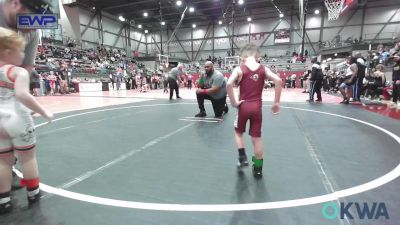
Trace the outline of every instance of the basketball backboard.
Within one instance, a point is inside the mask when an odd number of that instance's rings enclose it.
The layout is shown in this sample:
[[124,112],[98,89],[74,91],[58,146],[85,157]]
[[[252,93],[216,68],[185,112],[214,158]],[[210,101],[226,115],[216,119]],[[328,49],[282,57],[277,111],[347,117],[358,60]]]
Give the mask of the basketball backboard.
[[354,4],[356,0],[345,0],[343,6],[341,10],[341,13],[342,15]]
[[240,57],[238,56],[232,56],[228,57],[225,57],[225,65],[228,66],[236,66],[240,65]]

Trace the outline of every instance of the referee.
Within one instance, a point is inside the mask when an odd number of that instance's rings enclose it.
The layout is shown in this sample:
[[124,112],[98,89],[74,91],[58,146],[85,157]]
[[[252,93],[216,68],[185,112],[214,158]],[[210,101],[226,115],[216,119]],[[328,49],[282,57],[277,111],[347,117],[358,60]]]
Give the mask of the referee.
[[179,83],[181,83],[182,82],[181,77],[183,74],[183,66],[182,64],[178,64],[178,66],[170,70],[168,77],[168,82],[170,89],[170,98],[168,99],[172,100],[173,95],[173,91],[175,90],[177,99],[181,99],[181,97],[179,95]]

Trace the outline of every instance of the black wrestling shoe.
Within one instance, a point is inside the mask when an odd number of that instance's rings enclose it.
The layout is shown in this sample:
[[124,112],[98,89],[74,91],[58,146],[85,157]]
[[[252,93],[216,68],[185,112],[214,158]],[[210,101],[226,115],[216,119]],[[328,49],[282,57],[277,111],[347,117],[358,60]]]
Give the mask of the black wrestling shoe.
[[218,119],[223,120],[223,117],[224,113],[223,115],[216,115],[215,114],[214,119]]
[[9,213],[11,212],[13,207],[11,201],[8,201],[8,202],[0,204],[0,215],[4,214]]
[[39,188],[38,186],[38,188],[32,191],[28,191],[27,199],[28,199],[29,204],[33,204],[39,202],[39,201],[41,197],[41,192]]
[[349,104],[349,99],[344,99],[344,100],[339,103],[341,104]]
[[253,176],[257,179],[263,178],[262,177],[262,167],[256,167],[254,164],[253,166]]
[[205,111],[200,111],[199,113],[194,116],[196,117],[206,117],[207,115]]
[[228,113],[229,109],[227,104],[225,104],[224,110],[223,110],[225,114]]
[[245,155],[240,155],[238,159],[238,164],[236,165],[240,168],[241,168],[245,167],[249,165],[247,158],[247,156]]

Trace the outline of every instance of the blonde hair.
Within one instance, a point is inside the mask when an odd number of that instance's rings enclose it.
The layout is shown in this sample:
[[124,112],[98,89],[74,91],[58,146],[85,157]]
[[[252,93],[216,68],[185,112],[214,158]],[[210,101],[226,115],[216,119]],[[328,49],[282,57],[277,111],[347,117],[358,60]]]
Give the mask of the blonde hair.
[[23,37],[19,36],[18,33],[12,30],[0,27],[0,51],[8,50],[6,49],[12,50],[16,49],[20,47],[25,47],[26,43]]
[[246,58],[253,55],[260,54],[259,47],[257,45],[250,43],[252,44],[248,44],[241,49],[241,54],[242,58]]
[[376,70],[383,72],[384,72],[384,66],[382,64],[378,64],[375,68],[376,68]]

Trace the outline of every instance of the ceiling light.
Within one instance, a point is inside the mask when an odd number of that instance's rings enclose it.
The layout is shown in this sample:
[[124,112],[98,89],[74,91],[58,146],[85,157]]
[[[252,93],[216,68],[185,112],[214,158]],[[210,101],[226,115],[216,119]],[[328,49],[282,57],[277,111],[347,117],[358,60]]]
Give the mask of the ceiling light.
[[242,5],[244,2],[244,0],[239,0],[238,3],[238,4]]
[[124,22],[125,20],[125,18],[121,16],[118,17],[120,21]]
[[283,12],[282,14],[281,12],[279,15],[280,18],[283,18],[284,16]]
[[148,32],[148,30],[145,30],[146,35]]
[[142,27],[141,23],[140,25],[139,23],[138,28],[141,29]]
[[252,18],[251,20],[251,17],[248,17],[247,20],[249,22],[251,22]]
[[196,28],[196,24],[194,24],[193,23],[192,28]]
[[146,13],[145,11],[143,15],[145,16],[143,17],[145,17],[149,16],[148,15],[147,11]]
[[182,1],[178,0],[177,2],[176,0],[176,5],[179,6],[183,5],[182,4]]
[[194,7],[190,7],[189,10],[189,12],[194,12],[195,8],[194,10]]
[[94,7],[91,9],[95,10],[97,8]]
[[164,26],[165,25],[165,21],[162,21],[161,24],[162,25]]
[[218,21],[218,24],[221,25],[222,25],[222,21]]
[[320,12],[317,8],[314,12],[314,13],[318,15]]

